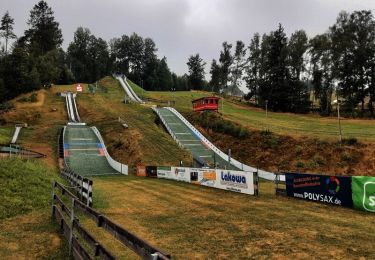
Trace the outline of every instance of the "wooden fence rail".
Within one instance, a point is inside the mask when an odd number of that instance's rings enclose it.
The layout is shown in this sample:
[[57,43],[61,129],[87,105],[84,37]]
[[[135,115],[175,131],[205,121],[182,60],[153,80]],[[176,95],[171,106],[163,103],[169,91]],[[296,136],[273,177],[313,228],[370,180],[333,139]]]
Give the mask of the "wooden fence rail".
[[93,181],[74,172],[68,169],[62,169],[60,172],[63,178],[64,177],[65,178],[76,192],[79,197],[81,201],[85,202],[87,206],[92,206],[93,204],[92,192],[93,188]]
[[[69,242],[69,250],[75,259],[93,259],[94,257],[98,257],[102,259],[115,259],[115,257],[84,228],[80,224],[76,214],[79,211],[92,220],[96,222],[97,226],[102,228],[111,234],[121,243],[134,251],[138,255],[144,259],[170,259],[170,255],[164,253],[160,250],[135,235],[127,230],[119,226],[108,218],[91,208],[81,201],[76,196],[60,183],[54,181],[53,185],[52,198],[52,216],[58,221],[62,232]],[[65,197],[71,201],[71,207],[67,206],[63,199],[54,191],[60,190],[61,196]],[[85,248],[89,246],[91,250],[90,251]]]

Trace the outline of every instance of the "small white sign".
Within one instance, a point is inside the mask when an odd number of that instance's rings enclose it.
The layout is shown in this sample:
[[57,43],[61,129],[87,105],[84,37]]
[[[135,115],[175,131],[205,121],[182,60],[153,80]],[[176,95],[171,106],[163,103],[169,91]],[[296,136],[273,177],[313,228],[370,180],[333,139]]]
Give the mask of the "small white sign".
[[82,92],[83,89],[81,85],[79,83],[76,87],[77,92]]

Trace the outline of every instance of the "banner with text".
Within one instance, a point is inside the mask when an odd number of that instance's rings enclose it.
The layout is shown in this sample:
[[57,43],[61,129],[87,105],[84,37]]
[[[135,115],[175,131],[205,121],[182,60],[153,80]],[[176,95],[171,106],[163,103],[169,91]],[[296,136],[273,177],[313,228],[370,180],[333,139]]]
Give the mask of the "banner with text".
[[359,177],[355,176],[356,177],[352,177],[352,188],[353,196],[352,194],[354,208],[357,209],[366,211],[371,212],[375,212],[375,177],[362,177],[364,176]]
[[337,205],[347,207],[353,207],[351,177],[332,176],[316,175],[293,173],[286,173],[286,185],[287,195],[291,197],[301,198],[302,199],[324,203]]
[[174,180],[187,182],[199,185],[232,191],[242,193],[253,195],[255,194],[254,189],[254,182],[253,173],[251,172],[236,171],[215,169],[192,168],[184,167],[157,167],[157,177],[160,178],[170,179]]

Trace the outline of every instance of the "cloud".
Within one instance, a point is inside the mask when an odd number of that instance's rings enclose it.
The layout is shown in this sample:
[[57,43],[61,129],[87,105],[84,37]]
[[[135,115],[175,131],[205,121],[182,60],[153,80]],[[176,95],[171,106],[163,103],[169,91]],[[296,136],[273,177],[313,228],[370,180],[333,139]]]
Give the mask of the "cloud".
[[[305,29],[310,37],[325,32],[335,21],[338,13],[342,10],[350,11],[364,9],[375,9],[375,1],[371,0],[233,0],[93,0],[47,0],[55,13],[56,19],[60,24],[64,37],[64,49],[72,41],[74,32],[79,26],[88,27],[93,34],[106,40],[126,34],[136,32],[142,36],[153,38],[159,49],[159,55],[167,57],[171,69],[179,74],[187,72],[186,62],[189,55],[199,53],[207,62],[207,73],[212,59],[218,58],[222,42],[227,41],[233,43],[237,40],[241,40],[248,44],[252,35],[256,32],[263,34],[275,29],[280,21],[283,25],[288,35],[298,29]],[[15,18],[15,33],[20,36],[27,27],[26,23],[31,9],[37,1],[21,0],[0,0],[3,12],[9,10],[11,16]]]

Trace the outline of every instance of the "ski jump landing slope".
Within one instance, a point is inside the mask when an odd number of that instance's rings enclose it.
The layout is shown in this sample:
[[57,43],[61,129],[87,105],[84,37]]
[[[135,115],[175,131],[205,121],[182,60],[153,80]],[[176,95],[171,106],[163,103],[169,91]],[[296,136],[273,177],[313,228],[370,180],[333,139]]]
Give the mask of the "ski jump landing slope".
[[132,101],[136,103],[144,103],[138,96],[127,82],[126,77],[116,76],[116,79],[119,80],[119,81],[121,85],[125,91],[127,95],[130,99]]
[[[160,118],[170,134],[179,145],[189,150],[199,156],[200,158],[213,164],[214,160],[218,165],[216,166],[223,169],[225,165],[229,169],[242,170],[256,173],[257,169],[242,163],[230,157],[230,167],[227,166],[229,158],[228,155],[221,151],[206,138],[192,125],[177,111],[174,108],[168,107],[163,108],[152,108]],[[267,172],[262,170],[258,170],[259,177],[269,180],[275,180],[275,174],[271,172]]]
[[95,127],[86,126],[86,124],[81,122],[77,109],[75,98],[75,94],[69,92],[63,94],[66,98],[66,103],[70,122],[64,127],[63,136],[64,161],[67,166],[75,172],[83,176],[97,176],[101,175],[128,174],[128,166],[115,161],[108,153],[103,140],[98,129]]
[[90,127],[83,125],[69,125],[65,127],[64,134],[64,157],[66,165],[75,172],[83,176],[106,175],[120,174],[121,172],[127,175],[128,166],[119,164],[114,167],[110,164],[115,162],[112,158],[109,160],[110,157],[101,138],[98,130],[94,127]]

